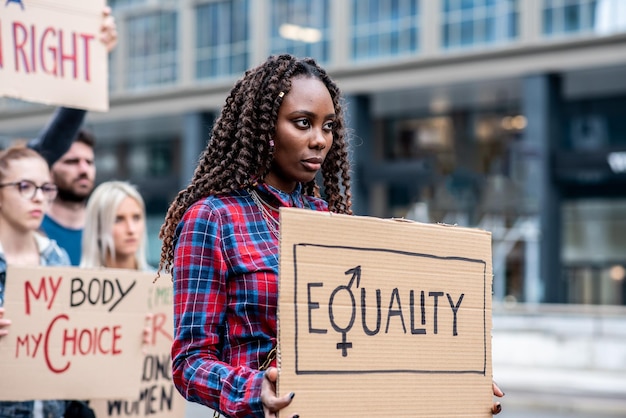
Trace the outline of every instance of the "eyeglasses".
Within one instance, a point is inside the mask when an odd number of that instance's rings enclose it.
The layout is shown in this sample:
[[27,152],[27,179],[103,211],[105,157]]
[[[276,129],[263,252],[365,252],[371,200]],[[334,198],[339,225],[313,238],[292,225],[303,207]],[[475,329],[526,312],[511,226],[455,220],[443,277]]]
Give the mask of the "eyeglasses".
[[58,191],[57,186],[51,183],[45,183],[40,186],[38,186],[33,182],[29,180],[22,180],[20,181],[1,184],[0,183],[0,187],[15,186],[22,197],[29,199],[32,199],[36,196],[37,190],[41,190],[45,198],[49,200],[53,200],[56,196]]

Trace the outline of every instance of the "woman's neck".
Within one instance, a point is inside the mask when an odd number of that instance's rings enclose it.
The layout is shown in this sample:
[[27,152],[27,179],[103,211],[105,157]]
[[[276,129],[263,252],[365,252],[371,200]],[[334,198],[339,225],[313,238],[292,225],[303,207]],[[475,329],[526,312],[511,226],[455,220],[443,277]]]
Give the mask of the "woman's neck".
[[138,268],[138,264],[135,256],[133,255],[123,256],[117,255],[114,261],[110,256],[107,260],[106,267],[111,268],[115,268],[137,270]]
[[26,230],[17,230],[13,228],[5,222],[0,222],[0,242],[8,264],[17,265],[39,265],[39,251],[35,237],[35,232]]

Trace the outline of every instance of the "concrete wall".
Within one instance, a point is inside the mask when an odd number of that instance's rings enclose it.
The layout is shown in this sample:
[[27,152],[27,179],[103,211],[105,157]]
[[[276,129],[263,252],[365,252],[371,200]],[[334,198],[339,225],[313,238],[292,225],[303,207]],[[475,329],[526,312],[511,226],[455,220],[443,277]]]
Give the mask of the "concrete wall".
[[543,305],[494,306],[492,344],[494,379],[507,394],[503,404],[543,405],[548,404],[562,410],[614,413],[618,416],[626,416],[626,307],[565,305]]

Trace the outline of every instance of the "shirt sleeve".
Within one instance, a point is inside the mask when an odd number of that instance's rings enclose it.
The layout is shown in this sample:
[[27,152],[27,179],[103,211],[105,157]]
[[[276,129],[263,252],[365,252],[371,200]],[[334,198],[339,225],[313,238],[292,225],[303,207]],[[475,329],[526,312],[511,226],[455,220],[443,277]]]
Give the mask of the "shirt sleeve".
[[241,366],[235,367],[221,360],[221,345],[226,332],[225,318],[227,297],[226,284],[228,268],[224,255],[220,233],[220,218],[216,210],[212,210],[203,204],[196,204],[187,210],[177,231],[173,268],[174,290],[174,339],[172,347],[173,381],[180,393],[188,400],[206,405],[233,417],[264,417],[260,395],[264,372]]
[[35,139],[29,141],[28,146],[41,154],[51,166],[69,149],[76,137],[85,119],[86,111],[81,109],[77,109],[62,107],[56,109],[52,118]]

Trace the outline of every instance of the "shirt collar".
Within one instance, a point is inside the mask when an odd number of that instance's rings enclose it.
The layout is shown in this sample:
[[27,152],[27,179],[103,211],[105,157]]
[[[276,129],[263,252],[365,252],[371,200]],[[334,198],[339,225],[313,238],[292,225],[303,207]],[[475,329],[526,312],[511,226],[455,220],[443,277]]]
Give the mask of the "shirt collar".
[[254,187],[264,200],[265,200],[273,206],[280,207],[290,207],[307,208],[309,204],[306,202],[302,192],[303,188],[301,183],[297,183],[295,189],[291,192],[285,192],[274,187],[266,183],[258,182]]

